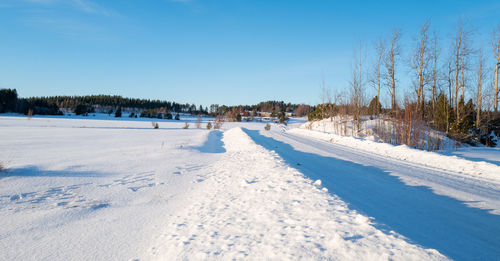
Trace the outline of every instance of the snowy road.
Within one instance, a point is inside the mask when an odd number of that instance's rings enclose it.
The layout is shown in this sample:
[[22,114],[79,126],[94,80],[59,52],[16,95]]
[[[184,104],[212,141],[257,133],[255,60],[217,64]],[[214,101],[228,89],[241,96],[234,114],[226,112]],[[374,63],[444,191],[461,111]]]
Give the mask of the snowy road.
[[489,208],[499,213],[500,185],[479,179],[470,178],[427,167],[392,159],[384,158],[374,154],[362,152],[347,147],[296,135],[276,130],[268,132],[245,129],[245,131],[257,144],[274,151],[289,164],[312,179],[321,179],[325,187],[332,193],[338,196],[353,208],[370,217],[374,217],[380,228],[387,231],[394,230],[416,243],[429,248],[433,248],[454,259],[461,260],[492,260],[500,257],[500,216],[475,207]]

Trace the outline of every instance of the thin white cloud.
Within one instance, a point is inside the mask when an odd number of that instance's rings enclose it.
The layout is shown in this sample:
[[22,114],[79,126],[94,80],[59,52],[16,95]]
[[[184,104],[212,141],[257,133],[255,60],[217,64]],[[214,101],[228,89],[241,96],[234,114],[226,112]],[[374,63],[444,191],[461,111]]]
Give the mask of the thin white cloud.
[[11,8],[13,12],[17,13],[17,20],[27,26],[59,35],[72,38],[85,37],[85,39],[91,39],[104,40],[112,38],[112,34],[102,24],[102,20],[96,20],[97,16],[108,19],[115,19],[121,15],[91,0],[0,0],[0,2],[8,4],[5,6],[0,6],[0,8]]
[[96,3],[89,0],[25,0],[25,2],[41,5],[48,6],[59,6],[64,5],[69,6],[79,11],[90,14],[101,15],[116,15],[116,13]]

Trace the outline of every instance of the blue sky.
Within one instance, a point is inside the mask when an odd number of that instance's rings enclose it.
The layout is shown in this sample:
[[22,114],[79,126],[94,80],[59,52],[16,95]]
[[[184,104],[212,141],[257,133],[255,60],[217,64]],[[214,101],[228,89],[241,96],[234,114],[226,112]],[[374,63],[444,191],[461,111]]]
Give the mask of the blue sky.
[[[207,105],[214,103],[233,105],[238,104],[251,104],[266,100],[283,100],[291,102],[315,104],[319,102],[322,78],[328,87],[336,91],[347,90],[354,49],[361,44],[368,52],[366,66],[371,60],[369,53],[374,41],[379,37],[388,38],[393,28],[402,29],[402,64],[409,54],[413,38],[425,19],[431,19],[432,29],[439,33],[443,45],[448,41],[459,17],[466,18],[475,31],[474,44],[488,48],[490,33],[500,21],[500,1],[305,1],[226,0],[152,0],[144,1],[132,0],[108,1],[86,0],[0,0],[0,88],[16,88],[21,96],[79,95],[94,94],[115,94],[130,97],[162,99]],[[408,73],[406,66],[402,66],[400,72],[401,84],[406,85],[405,78]]]

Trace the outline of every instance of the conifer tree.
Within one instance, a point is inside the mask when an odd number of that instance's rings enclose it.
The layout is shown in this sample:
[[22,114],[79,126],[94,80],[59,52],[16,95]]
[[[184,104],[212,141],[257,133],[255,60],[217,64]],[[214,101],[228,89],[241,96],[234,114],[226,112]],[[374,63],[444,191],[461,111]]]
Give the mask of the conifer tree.
[[121,106],[119,106],[115,113],[115,117],[121,117],[122,115],[122,110]]

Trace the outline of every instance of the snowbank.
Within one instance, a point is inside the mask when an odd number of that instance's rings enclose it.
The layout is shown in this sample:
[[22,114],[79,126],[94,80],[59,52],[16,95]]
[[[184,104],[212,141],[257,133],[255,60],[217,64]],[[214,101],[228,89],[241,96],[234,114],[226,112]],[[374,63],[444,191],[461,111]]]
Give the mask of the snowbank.
[[322,132],[315,130],[307,130],[305,124],[297,128],[288,130],[288,133],[311,137],[322,140],[335,143],[380,155],[423,165],[444,170],[481,177],[499,183],[500,181],[500,166],[482,161],[477,162],[468,160],[455,156],[448,156],[433,152],[413,149],[405,145],[398,146],[350,136],[342,136],[334,134]]

